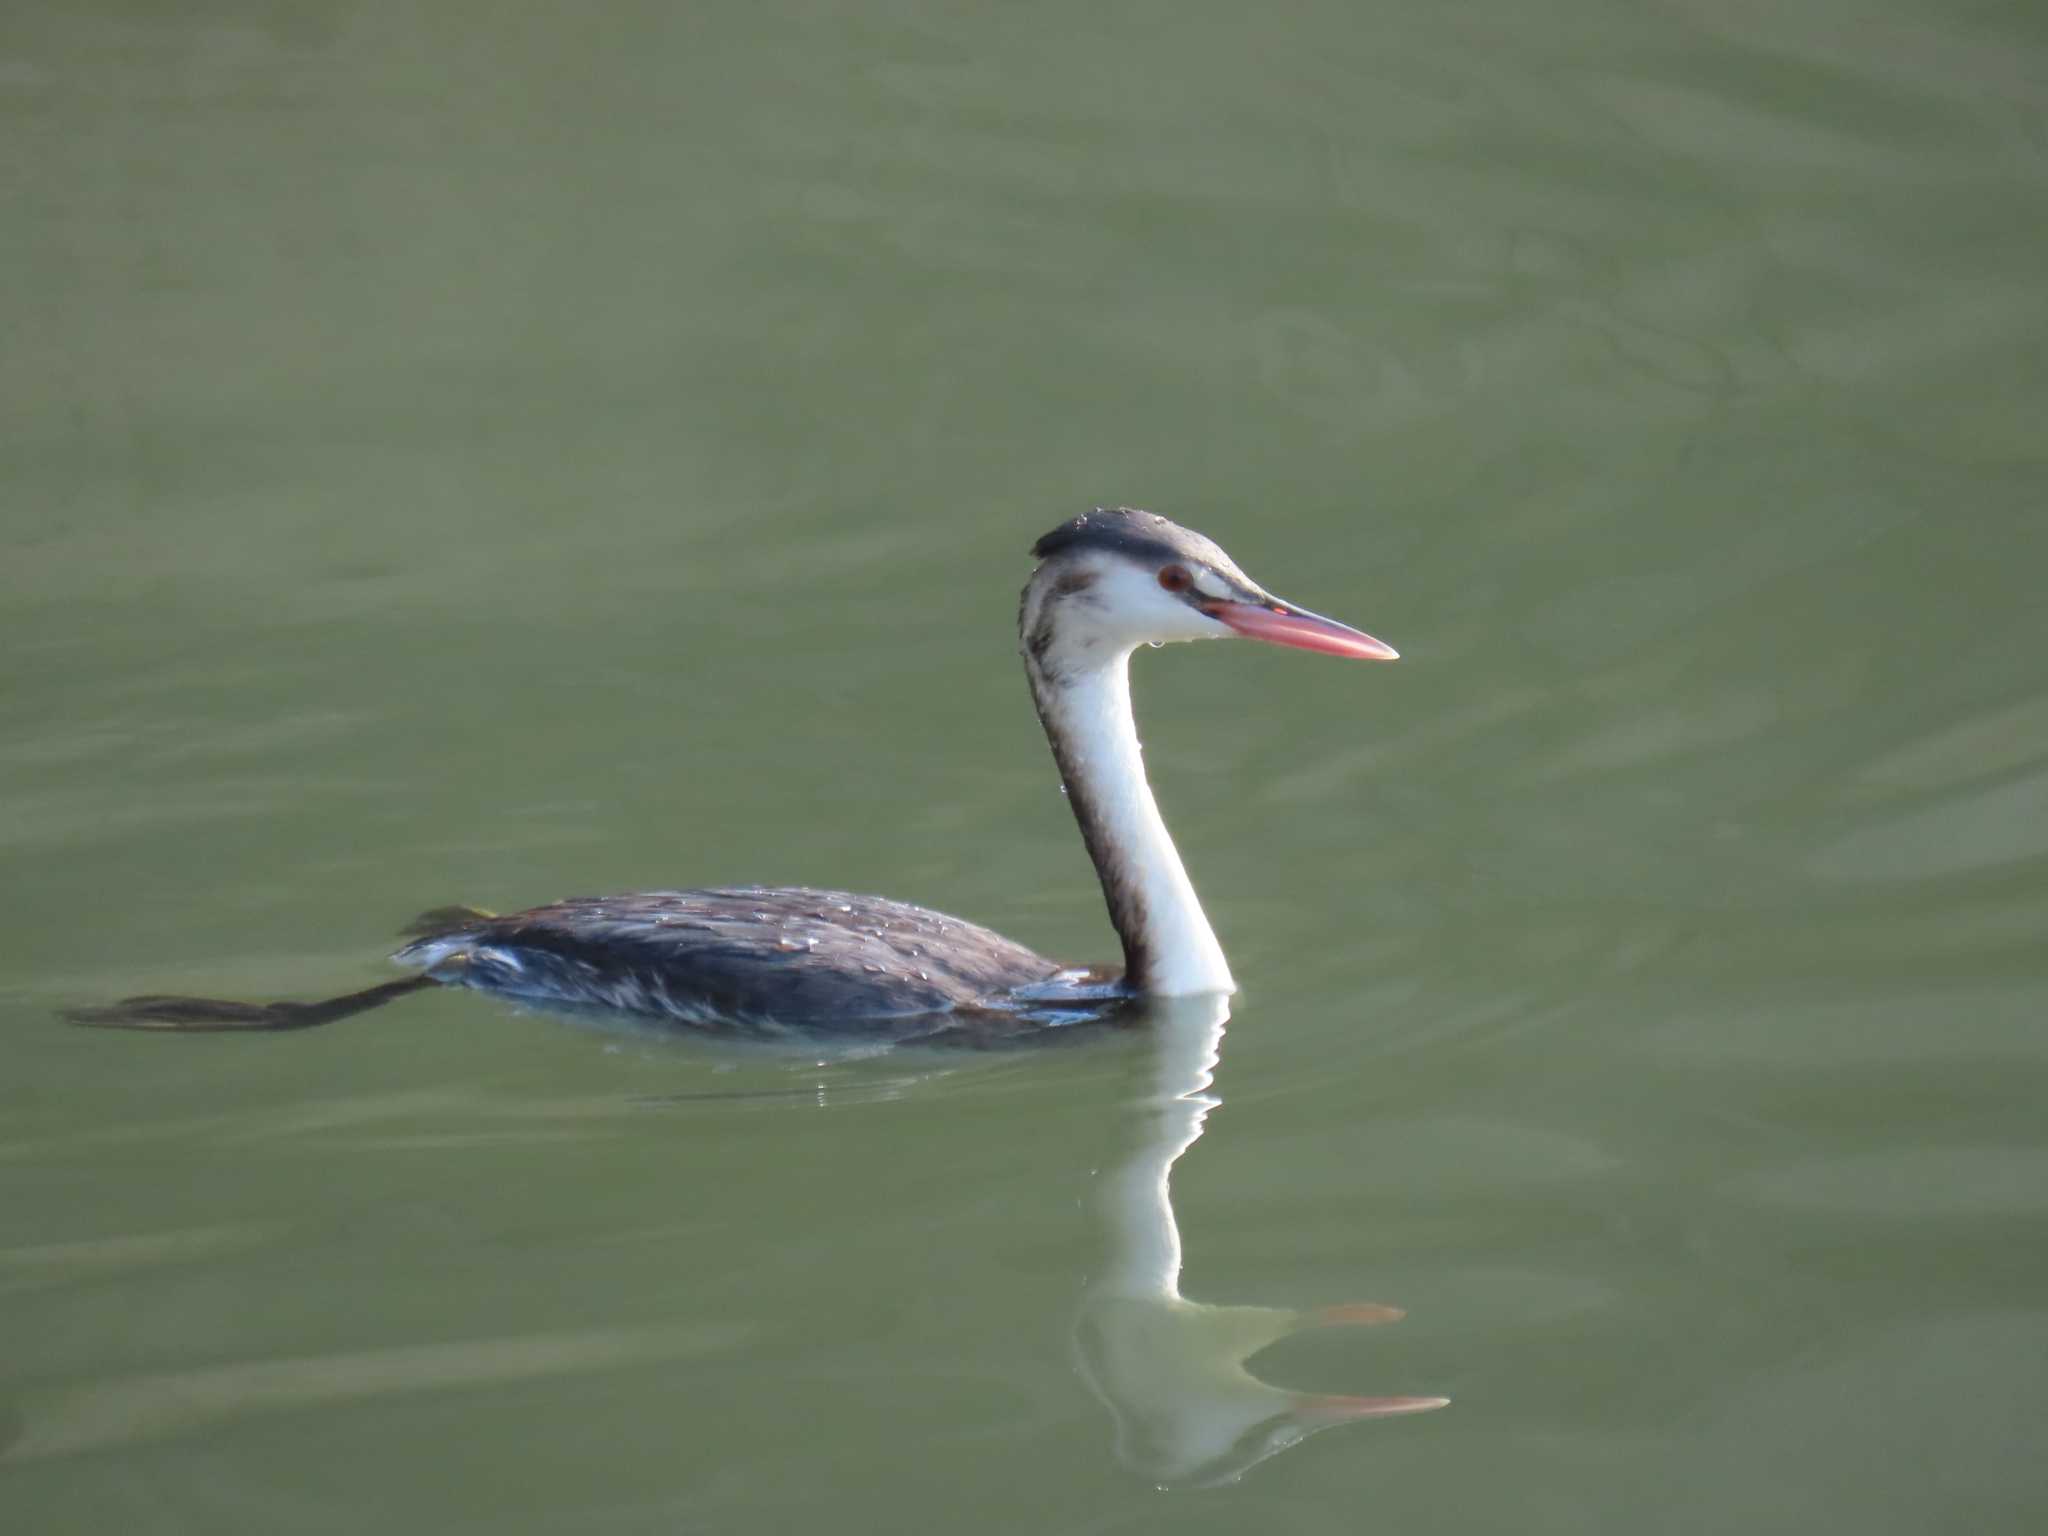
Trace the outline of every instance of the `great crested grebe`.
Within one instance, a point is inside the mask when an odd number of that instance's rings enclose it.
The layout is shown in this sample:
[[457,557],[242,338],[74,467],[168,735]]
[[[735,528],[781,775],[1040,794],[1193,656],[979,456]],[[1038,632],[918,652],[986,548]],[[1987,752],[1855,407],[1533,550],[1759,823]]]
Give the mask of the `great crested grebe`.
[[1148,511],[1117,507],[1082,514],[1038,539],[1019,614],[1021,652],[1034,702],[1124,950],[1123,969],[1065,967],[986,929],[931,910],[887,899],[797,887],[731,887],[572,899],[502,916],[457,906],[422,914],[394,959],[420,974],[319,1002],[244,1003],[153,994],[67,1014],[78,1024],[163,1030],[293,1029],[328,1023],[433,984],[468,987],[544,1008],[633,1016],[714,1034],[1009,1038],[1103,1014],[1145,997],[1233,993],[1236,984],[1160,815],[1144,771],[1129,697],[1128,660],[1138,645],[1236,636],[1343,657],[1394,660],[1398,653],[1376,638],[1273,598],[1209,539]]

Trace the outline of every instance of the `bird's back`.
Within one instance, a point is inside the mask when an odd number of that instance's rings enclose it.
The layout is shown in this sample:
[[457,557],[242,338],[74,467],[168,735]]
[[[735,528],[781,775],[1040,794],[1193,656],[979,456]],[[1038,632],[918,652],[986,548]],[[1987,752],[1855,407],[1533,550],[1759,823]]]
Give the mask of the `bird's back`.
[[393,957],[439,980],[547,1006],[608,1009],[731,1034],[916,1032],[921,1018],[1003,1006],[1012,993],[1057,982],[1065,973],[1059,965],[985,928],[919,906],[870,896],[797,887],[734,887],[571,899],[501,917],[449,908],[423,919],[419,937]]

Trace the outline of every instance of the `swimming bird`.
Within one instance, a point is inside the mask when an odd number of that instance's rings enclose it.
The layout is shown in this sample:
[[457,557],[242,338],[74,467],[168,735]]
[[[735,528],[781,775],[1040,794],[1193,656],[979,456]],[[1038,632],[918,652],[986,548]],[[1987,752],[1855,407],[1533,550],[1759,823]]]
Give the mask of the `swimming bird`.
[[1237,637],[1341,657],[1392,661],[1398,653],[1372,636],[1273,597],[1211,540],[1149,511],[1115,506],[1078,515],[1039,538],[1018,614],[1020,649],[1033,701],[1123,949],[1122,967],[1067,967],[985,928],[923,907],[872,896],[798,887],[734,886],[565,900],[501,916],[469,907],[438,908],[417,919],[393,959],[416,975],[318,1002],[249,1003],[150,994],[66,1015],[81,1025],[171,1030],[290,1029],[325,1024],[435,984],[470,988],[546,1009],[629,1017],[718,1035],[1013,1040],[1115,1013],[1147,998],[1233,993],[1233,975],[1161,816],[1145,773],[1132,711],[1128,664],[1138,646]]

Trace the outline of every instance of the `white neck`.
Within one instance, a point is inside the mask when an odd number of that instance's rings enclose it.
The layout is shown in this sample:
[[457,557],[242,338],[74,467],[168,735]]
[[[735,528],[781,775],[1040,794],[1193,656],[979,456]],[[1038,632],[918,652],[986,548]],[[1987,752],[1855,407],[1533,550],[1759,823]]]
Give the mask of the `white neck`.
[[1235,991],[1226,960],[1159,812],[1145,773],[1131,705],[1128,672],[1129,648],[1089,659],[1095,664],[1051,674],[1036,664],[1028,668],[1034,697],[1125,950],[1128,980],[1146,992],[1168,996]]

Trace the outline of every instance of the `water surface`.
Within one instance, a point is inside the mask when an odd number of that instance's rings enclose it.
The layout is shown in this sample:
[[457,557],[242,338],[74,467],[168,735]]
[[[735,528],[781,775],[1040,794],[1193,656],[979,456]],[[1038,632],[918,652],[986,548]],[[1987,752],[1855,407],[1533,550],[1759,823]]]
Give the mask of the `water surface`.
[[[2048,443],[2048,29],[2025,7],[1576,4],[1565,8],[931,7],[42,7],[2,41],[0,707],[0,1509],[34,1531],[926,1530],[2033,1531],[2042,1525],[2048,1229],[2048,620],[2040,598]],[[1010,622],[1035,535],[1097,501],[1145,503],[1212,534],[1272,589],[1385,635],[1406,659],[1375,669],[1244,646],[1142,654],[1135,686],[1159,793],[1242,983],[1208,1088],[1171,1075],[1170,1030],[1077,1052],[827,1062],[622,1041],[444,994],[299,1036],[165,1039],[63,1030],[55,1007],[145,989],[312,996],[366,984],[412,911],[666,884],[801,880],[927,901],[1079,961],[1113,948],[1017,672]],[[1143,1394],[1102,1358],[1104,1285],[1161,1211],[1104,1194],[1150,1178],[1193,1124],[1166,1206],[1186,1259],[1171,1291],[1121,1290],[1123,1360],[1215,1367],[1218,1309],[1405,1308],[1403,1321],[1286,1334],[1249,1364],[1288,1394],[1449,1396],[1447,1410],[1331,1427],[1206,1490],[1131,1428]]]

